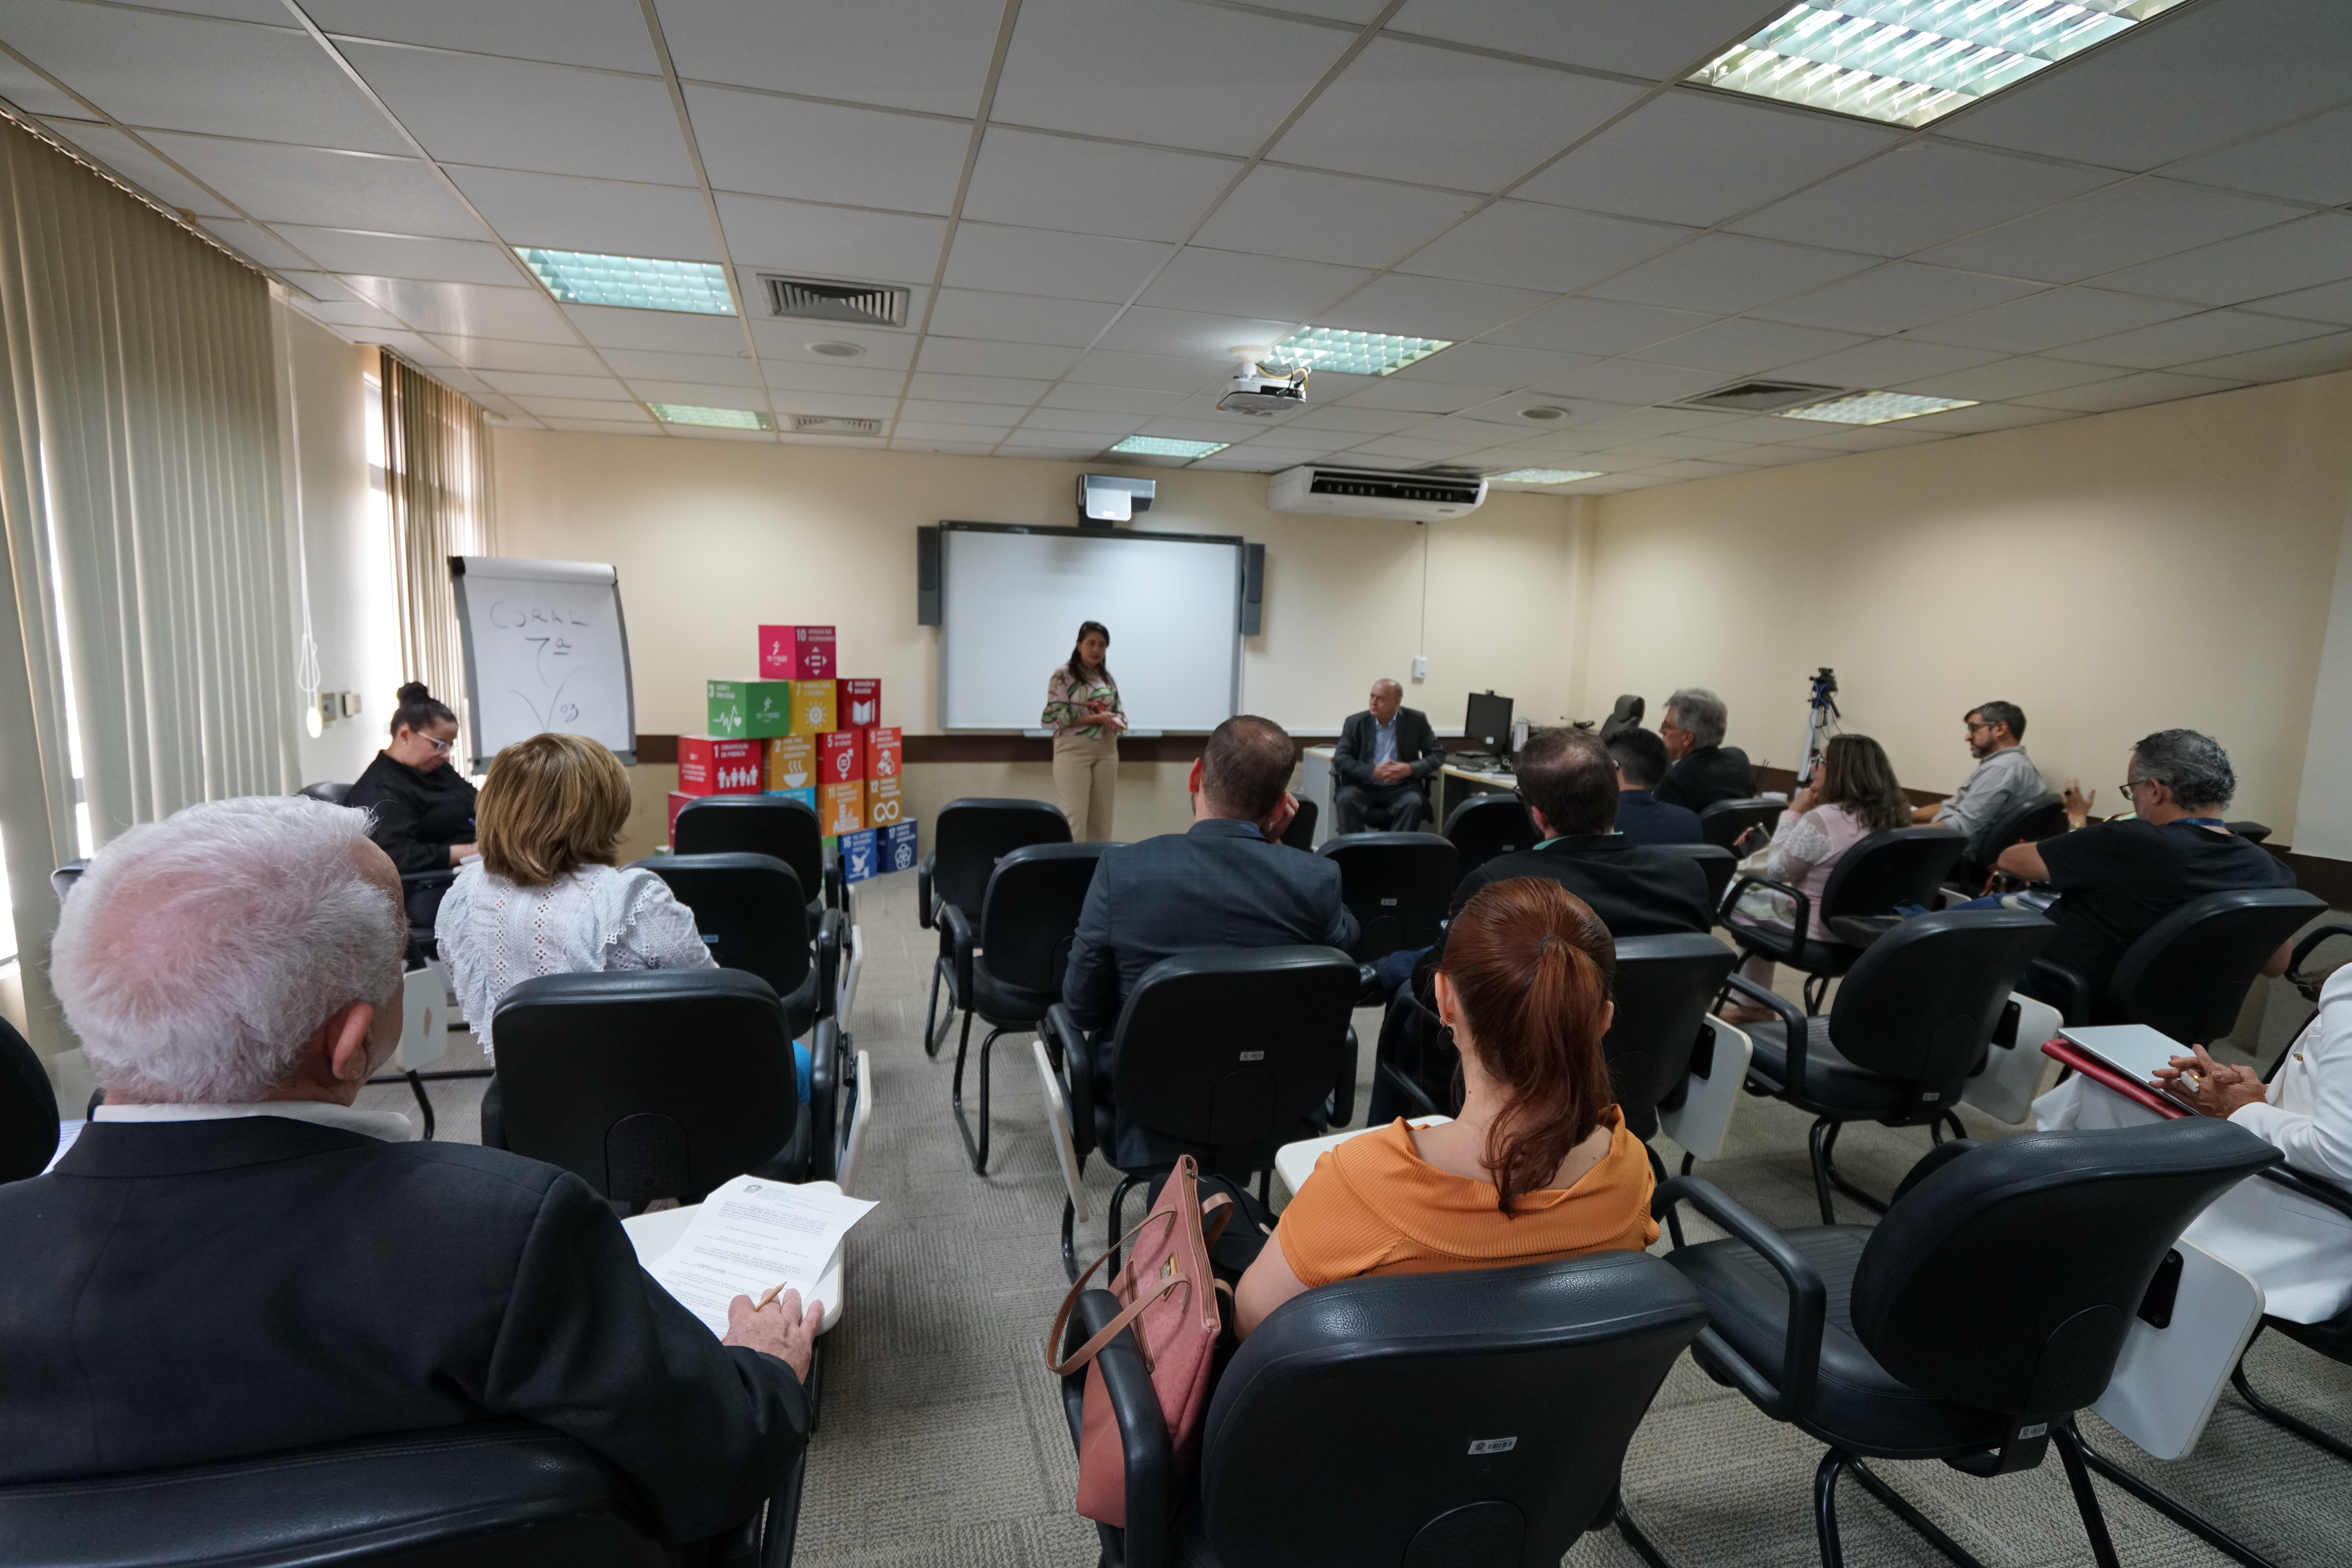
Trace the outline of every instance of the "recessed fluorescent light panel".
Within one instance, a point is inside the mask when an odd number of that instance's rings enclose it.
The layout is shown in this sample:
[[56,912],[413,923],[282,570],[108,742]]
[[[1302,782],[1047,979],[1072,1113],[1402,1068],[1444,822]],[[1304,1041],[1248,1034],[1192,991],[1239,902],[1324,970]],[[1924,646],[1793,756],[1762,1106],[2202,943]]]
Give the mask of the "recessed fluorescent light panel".
[[1125,454],[1168,457],[1194,459],[1223,450],[1228,444],[1132,435],[1114,444],[1108,450]]
[[1285,367],[1360,375],[1388,375],[1453,345],[1448,342],[1337,329],[1308,327],[1290,335],[1276,345],[1265,363]]
[[1743,43],[1735,46],[1689,77],[1692,82],[1895,124],[1919,127],[2014,84],[2048,67],[2121,34],[2186,0],[1802,0]]
[[666,423],[747,430],[767,430],[772,428],[771,416],[765,412],[692,405],[681,405],[656,403],[648,405],[656,417]]
[[735,314],[722,268],[715,264],[519,247],[516,254],[562,302],[719,315]]
[[1974,405],[1977,400],[1959,400],[1881,392],[1858,393],[1806,406],[1780,411],[1772,416],[1855,426],[1874,426]]
[[1544,468],[1524,468],[1491,476],[1490,482],[1545,485],[1564,484],[1600,476],[1598,471],[1569,470]]

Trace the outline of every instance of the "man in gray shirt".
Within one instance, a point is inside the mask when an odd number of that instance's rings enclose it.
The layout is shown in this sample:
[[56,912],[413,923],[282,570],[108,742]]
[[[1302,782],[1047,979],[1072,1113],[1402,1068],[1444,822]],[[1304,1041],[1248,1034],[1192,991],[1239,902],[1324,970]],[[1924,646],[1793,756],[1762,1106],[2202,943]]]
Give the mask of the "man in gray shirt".
[[1940,823],[1969,836],[1969,857],[1979,859],[1979,840],[2017,806],[2047,790],[2042,776],[2021,743],[2027,718],[2012,702],[1992,701],[1970,710],[1964,718],[1967,742],[1978,764],[1958,790],[1939,804],[1916,808],[1914,822]]

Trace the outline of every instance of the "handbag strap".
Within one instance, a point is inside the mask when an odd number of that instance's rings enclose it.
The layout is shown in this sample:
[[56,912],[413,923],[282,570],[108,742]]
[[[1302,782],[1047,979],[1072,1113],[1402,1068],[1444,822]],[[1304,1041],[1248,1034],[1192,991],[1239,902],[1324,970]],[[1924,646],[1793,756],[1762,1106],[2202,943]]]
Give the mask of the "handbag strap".
[[[1154,1210],[1129,1229],[1117,1245],[1089,1263],[1067,1289],[1049,1331],[1045,1358],[1049,1370],[1058,1376],[1088,1363],[1105,1343],[1145,1308],[1168,1294],[1168,1286],[1124,1309],[1118,1319],[1065,1363],[1056,1363],[1055,1347],[1062,1342],[1076,1301],[1097,1269],[1111,1257],[1128,1248],[1136,1237],[1157,1218],[1175,1218],[1177,1211]],[[1238,1212],[1230,1194],[1219,1193],[1202,1207],[1202,1215],[1218,1214],[1215,1232],[1204,1231],[1204,1246],[1213,1246],[1234,1212]],[[1192,1162],[1187,1155],[1169,1179],[1192,1178],[1186,1168]]]
[[[1151,1295],[1141,1297],[1122,1310],[1115,1318],[1065,1361],[1056,1364],[1049,1352],[1046,1364],[1053,1374],[1061,1377],[1090,1364],[1103,1349],[1146,1310],[1181,1287],[1188,1292],[1193,1282],[1187,1277],[1178,1275]],[[1139,1335],[1136,1344],[1147,1373],[1154,1371],[1149,1345]]]

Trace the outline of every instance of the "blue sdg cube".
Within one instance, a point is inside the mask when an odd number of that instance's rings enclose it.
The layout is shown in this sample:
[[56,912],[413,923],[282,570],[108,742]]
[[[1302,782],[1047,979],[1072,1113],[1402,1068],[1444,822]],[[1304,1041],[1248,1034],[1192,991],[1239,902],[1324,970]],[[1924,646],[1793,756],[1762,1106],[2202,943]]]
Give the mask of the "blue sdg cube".
[[873,830],[879,834],[878,860],[880,871],[886,873],[915,869],[919,858],[918,824],[914,819],[907,819]]
[[838,836],[838,853],[841,874],[845,882],[856,882],[873,879],[877,872],[877,833],[873,828]]

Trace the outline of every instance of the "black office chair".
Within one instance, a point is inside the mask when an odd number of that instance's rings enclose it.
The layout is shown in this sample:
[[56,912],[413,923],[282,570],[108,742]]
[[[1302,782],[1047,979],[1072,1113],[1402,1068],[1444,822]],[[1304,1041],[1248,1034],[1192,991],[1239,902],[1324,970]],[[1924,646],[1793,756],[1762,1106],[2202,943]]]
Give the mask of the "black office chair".
[[1317,802],[1310,798],[1299,798],[1296,812],[1281,837],[1280,842],[1286,846],[1310,852],[1315,848],[1314,837],[1319,818],[1319,808]]
[[1342,901],[1357,920],[1360,931],[1356,955],[1368,962],[1402,949],[1414,949],[1433,944],[1443,927],[1457,881],[1457,853],[1452,840],[1437,834],[1370,832],[1334,836],[1318,852],[1339,864],[1342,875]]
[[[1586,1531],[1615,1525],[1648,1563],[1662,1561],[1625,1511],[1618,1489],[1626,1447],[1673,1363],[1706,1323],[1697,1294],[1661,1258],[1622,1250],[1522,1267],[1339,1280],[1284,1303],[1239,1348],[1220,1381],[1202,1426],[1197,1479],[1177,1475],[1160,1405],[1130,1331],[1115,1340],[1096,1361],[1123,1444],[1127,1482],[1126,1530],[1099,1526],[1104,1563],[1140,1568],[1182,1563],[1230,1568],[1355,1568],[1371,1563],[1421,1568],[1507,1568],[1556,1563]],[[1080,1297],[1065,1354],[1117,1316],[1118,1300],[1099,1289]],[[1064,1403],[1074,1443],[1079,1440],[1087,1373],[1064,1378]]]
[[1454,845],[1457,852],[1456,882],[1485,862],[1501,855],[1534,847],[1540,840],[1527,807],[1515,794],[1495,793],[1473,795],[1462,801],[1448,815],[1443,833]]
[[1709,908],[1720,910],[1737,869],[1738,858],[1733,851],[1717,845],[1701,842],[1690,844],[1654,845],[1650,847],[1686,857],[1697,862],[1706,875]]
[[1841,1563],[1834,1486],[1845,1470],[1948,1557],[1973,1560],[1864,1465],[1864,1458],[1937,1460],[1983,1478],[2035,1468],[2056,1444],[2097,1563],[2117,1564],[2085,1464],[2112,1479],[2129,1475],[2085,1448],[2074,1415],[2100,1398],[2158,1268],[2187,1224],[2221,1192],[2280,1158],[2272,1145],[2225,1121],[2190,1119],[2125,1129],[2024,1134],[1981,1146],[1964,1140],[1936,1148],[1906,1177],[1883,1224],[1775,1231],[1699,1178],[1679,1177],[1657,1189],[1660,1210],[1688,1201],[1734,1238],[1676,1248],[1666,1255],[1705,1298],[1710,1321],[1692,1349],[1702,1370],[1829,1446],[1816,1474],[1816,1518],[1824,1568]]
[[846,910],[839,868],[824,867],[822,826],[814,809],[797,800],[776,794],[715,795],[692,801],[679,810],[673,830],[671,852],[682,856],[724,853],[751,853],[769,856],[791,866],[808,899],[808,919],[814,930],[827,908]]
[[[2315,1323],[2294,1322],[2265,1314],[2255,1331],[2255,1338],[2269,1329],[2343,1365],[2352,1365],[2352,1307],[2332,1319]],[[2341,1459],[2352,1462],[2352,1442],[2327,1433],[2270,1403],[2251,1386],[2242,1354],[2232,1373],[2232,1385],[2259,1416]],[[2352,1189],[2282,1163],[2263,1172],[2261,1178],[2284,1187],[2305,1200],[2319,1204],[2352,1221]]]
[[[997,862],[1017,847],[1072,841],[1067,818],[1048,803],[1025,799],[971,797],[954,800],[940,809],[932,826],[933,849],[918,866],[919,922],[928,930],[937,923],[940,905],[952,904],[972,918],[982,908],[989,879]],[[945,1036],[935,1026],[941,984],[953,985],[953,964],[943,938],[941,952],[933,968],[923,1043],[926,1054],[935,1058]],[[955,1010],[968,1006],[967,994],[950,990],[950,1023]]]
[[2233,889],[2203,895],[2177,908],[2133,942],[2118,963],[2102,996],[2087,977],[2050,959],[2037,960],[2031,972],[2038,992],[2059,1008],[2069,1024],[2141,1023],[2183,1043],[2210,1043],[2230,1033],[2261,966],[2301,927],[2327,910],[2326,901],[2297,888]]
[[2272,835],[2273,829],[2268,826],[2253,820],[2225,821],[2224,826],[2233,835],[2254,844],[2262,844]]
[[[978,926],[955,904],[943,904],[938,918],[953,963],[956,994],[969,999],[958,1047],[950,1099],[975,1173],[985,1174],[989,1142],[990,1060],[993,1044],[1003,1034],[1038,1030],[1048,1009],[1057,1002],[1080,914],[1105,845],[1088,843],[1035,845],[1013,850],[998,862],[988,882]],[[991,1026],[980,1049],[977,1138],[967,1120],[962,1097],[963,1077],[974,1015]]]
[[2062,796],[2043,792],[2018,804],[1980,835],[1973,837],[1952,877],[1952,885],[1968,898],[1984,894],[2000,853],[2020,843],[2036,843],[2067,831],[2068,819]]
[[[1109,1211],[1108,1236],[1117,1244],[1126,1194],[1192,1152],[1205,1173],[1261,1177],[1261,1195],[1277,1148],[1351,1120],[1359,1047],[1349,1020],[1360,983],[1358,964],[1336,949],[1318,946],[1207,950],[1164,959],[1147,971],[1125,1002],[1107,1046],[1117,1064],[1111,1083],[1098,1083],[1089,1042],[1058,1002],[1046,1012],[1045,1038],[1055,1056],[1080,1172],[1097,1149],[1123,1174]],[[1066,1270],[1076,1279],[1075,1208],[1066,1197],[1061,1245]]]
[[56,1098],[37,1053],[7,1020],[0,1017],[0,1184],[40,1175],[56,1153],[60,1135],[60,1120]]
[[[1843,918],[1890,917],[1898,906],[1930,903],[1938,886],[1966,847],[1966,836],[1942,826],[1909,826],[1874,832],[1852,845],[1838,860],[1822,891],[1819,911],[1823,924]],[[1804,992],[1807,1012],[1817,1012],[1830,980],[1847,972],[1864,949],[1847,942],[1815,941],[1809,935],[1813,901],[1798,888],[1759,877],[1741,878],[1720,906],[1722,922],[1742,949],[1808,973]],[[1738,898],[1750,886],[1776,889],[1794,900],[1794,919],[1787,928],[1755,921],[1736,912]]]
[[790,1560],[798,1519],[804,1458],[795,1460],[766,1510],[719,1540],[687,1546],[662,1542],[627,1480],[582,1443],[527,1421],[500,1420],[366,1438],[328,1447],[176,1468],[0,1487],[0,1563],[9,1568],[307,1568],[330,1563],[364,1568],[680,1568],[690,1563],[782,1568]]
[[656,1197],[698,1203],[712,1187],[748,1173],[789,1182],[807,1179],[813,1154],[812,1118],[799,1100],[791,1042],[774,991],[763,979],[744,971],[597,971],[523,981],[508,993],[494,1016],[499,1126],[495,1145],[573,1171],[607,1197],[637,1212]]
[[53,870],[50,877],[53,890],[61,904],[71,892],[88,866],[88,859],[76,859],[65,863]]
[[1715,802],[1699,810],[1698,818],[1703,841],[1738,853],[1738,841],[1753,826],[1769,833],[1787,805],[1785,801],[1757,797]]
[[1645,713],[1645,702],[1643,697],[1634,694],[1622,694],[1616,700],[1610,716],[1602,721],[1598,730],[1598,738],[1605,744],[1618,733],[1640,727]]
[[334,805],[343,805],[352,784],[348,782],[317,782],[303,785],[296,793],[299,795]]
[[1888,1127],[1950,1126],[1956,1137],[1966,1135],[1954,1112],[1967,1079],[1988,1050],[2017,980],[2055,928],[2032,911],[1998,909],[1944,911],[1906,920],[1863,951],[1848,973],[1828,1016],[1801,1013],[1788,999],[1736,973],[1726,979],[1730,990],[1773,1009],[1779,1020],[1748,1026],[1754,1047],[1747,1088],[1815,1116],[1808,1142],[1822,1223],[1833,1224],[1832,1188],[1881,1213],[1887,1205],[1845,1181],[1833,1164],[1837,1134],[1848,1121],[1874,1121]]

